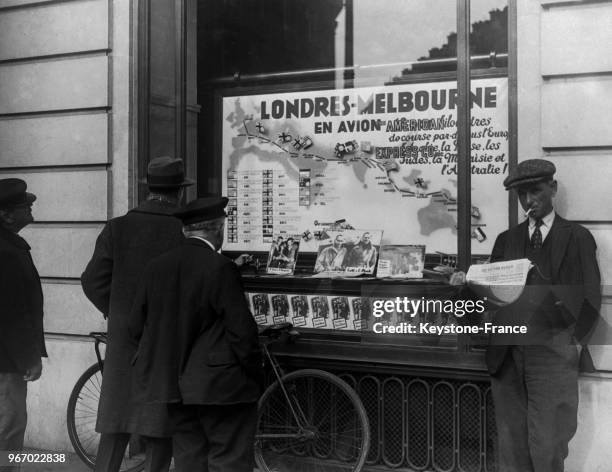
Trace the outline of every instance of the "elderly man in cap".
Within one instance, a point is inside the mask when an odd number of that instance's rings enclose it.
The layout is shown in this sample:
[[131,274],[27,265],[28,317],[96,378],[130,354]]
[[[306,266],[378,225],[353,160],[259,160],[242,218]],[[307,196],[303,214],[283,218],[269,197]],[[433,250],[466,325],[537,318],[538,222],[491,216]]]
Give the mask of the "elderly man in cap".
[[[510,340],[492,338],[486,353],[486,363],[490,373],[498,437],[499,472],[562,472],[568,452],[568,444],[577,428],[579,354],[576,343],[584,343],[598,315],[601,302],[600,274],[596,258],[596,243],[588,230],[559,216],[553,208],[553,199],[557,191],[557,183],[553,178],[556,170],[553,163],[538,158],[521,162],[504,181],[505,188],[516,192],[527,218],[523,223],[500,234],[495,243],[490,262],[528,258],[533,265],[522,294],[517,301],[496,311],[494,320],[497,325],[521,324],[528,326],[528,335]],[[584,347],[581,359],[591,360]]]
[[168,471],[171,459],[171,442],[165,405],[142,405],[130,394],[131,374],[131,360],[134,354],[134,349],[128,335],[127,322],[139,280],[146,265],[151,259],[181,244],[184,239],[181,222],[172,216],[179,206],[185,187],[195,183],[185,178],[183,160],[167,157],[158,157],[149,162],[147,177],[149,195],[145,202],[124,215],[110,220],[103,229],[97,240],[94,252],[81,278],[83,290],[88,298],[108,319],[108,339],[96,429],[101,435],[95,467],[95,471],[114,472],[119,470],[131,433],[137,433],[147,438],[147,471]]
[[0,180],[0,450],[22,450],[27,419],[26,406],[27,381],[35,381],[41,376],[42,368],[41,357],[46,357],[43,329],[43,295],[39,276],[30,255],[30,245],[16,233],[33,221],[31,209],[36,198],[34,194],[26,192],[26,184],[22,179],[10,178]]
[[177,214],[184,224],[183,230],[187,238],[185,244],[153,260],[146,268],[132,312],[129,327],[134,340],[139,343],[134,366],[135,388],[144,392],[147,404],[163,404],[168,406],[174,429],[173,444],[176,470],[180,472],[204,471],[213,472],[253,472],[253,448],[257,406],[262,375],[261,357],[256,324],[247,305],[238,269],[232,261],[217,252],[222,247],[225,216],[224,209],[228,200],[224,197],[211,197],[194,200]]

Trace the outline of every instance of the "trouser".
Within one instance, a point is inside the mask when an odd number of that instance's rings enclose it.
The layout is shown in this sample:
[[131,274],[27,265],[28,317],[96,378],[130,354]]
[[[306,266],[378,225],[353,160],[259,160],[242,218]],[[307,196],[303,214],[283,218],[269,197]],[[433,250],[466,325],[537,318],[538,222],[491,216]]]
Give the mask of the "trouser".
[[[24,439],[27,421],[26,400],[27,392],[27,383],[23,379],[23,375],[16,373],[0,373],[0,451],[20,451],[23,449]],[[19,466],[11,467],[0,467],[1,471],[15,471],[19,470]]]
[[568,453],[568,444],[577,429],[578,387],[578,355],[575,345],[556,345],[544,346],[530,345],[509,347],[509,352],[499,372],[491,380],[498,440],[498,472],[563,472],[565,459]]
[[[100,439],[95,467],[95,472],[118,472],[131,436],[129,433],[102,433]],[[172,438],[163,438],[143,437],[146,442],[146,449],[145,472],[168,472],[172,457]]]
[[231,405],[191,405],[169,404],[169,416],[174,429],[173,442],[175,466],[176,472],[252,472],[254,468],[254,441],[257,413],[257,403],[247,403]]

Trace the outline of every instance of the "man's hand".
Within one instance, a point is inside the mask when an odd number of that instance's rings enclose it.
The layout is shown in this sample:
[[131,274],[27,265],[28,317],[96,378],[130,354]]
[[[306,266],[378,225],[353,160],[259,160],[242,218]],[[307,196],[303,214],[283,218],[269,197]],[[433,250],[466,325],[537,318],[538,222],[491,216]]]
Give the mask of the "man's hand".
[[251,263],[253,260],[253,256],[248,254],[241,254],[241,255],[237,257],[234,261],[234,262],[238,267],[242,267],[243,265]]
[[463,285],[466,283],[466,276],[465,272],[461,271],[457,271],[450,275],[449,284],[454,286]]
[[37,363],[28,369],[27,369],[25,374],[22,378],[26,381],[35,381],[39,379],[42,373],[42,364],[41,359],[38,359]]

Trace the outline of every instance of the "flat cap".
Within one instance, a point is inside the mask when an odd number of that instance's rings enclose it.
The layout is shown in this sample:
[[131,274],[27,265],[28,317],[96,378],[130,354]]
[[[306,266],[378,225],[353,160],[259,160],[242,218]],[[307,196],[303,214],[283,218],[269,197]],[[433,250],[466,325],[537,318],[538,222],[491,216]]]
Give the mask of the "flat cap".
[[21,204],[28,204],[33,203],[36,199],[36,195],[26,192],[27,188],[27,184],[24,180],[16,178],[0,179],[0,207],[4,207]]
[[509,172],[509,174],[503,182],[506,190],[527,184],[529,184],[551,179],[555,173],[556,169],[553,163],[547,160],[541,159],[529,159],[519,163],[516,168]]
[[228,202],[228,198],[224,197],[202,197],[191,202],[183,208],[177,211],[174,215],[182,220],[183,224],[186,225],[212,220],[226,215],[224,209]]

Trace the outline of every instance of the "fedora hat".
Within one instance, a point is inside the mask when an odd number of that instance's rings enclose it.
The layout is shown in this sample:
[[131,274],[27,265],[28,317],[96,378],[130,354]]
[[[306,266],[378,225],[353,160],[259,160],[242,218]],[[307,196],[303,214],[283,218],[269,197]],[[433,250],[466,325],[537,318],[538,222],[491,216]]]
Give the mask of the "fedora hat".
[[147,170],[147,179],[140,182],[145,183],[152,189],[159,188],[163,188],[184,187],[192,185],[195,183],[192,179],[185,178],[184,165],[182,159],[166,156],[162,156],[153,159],[149,162]]
[[24,180],[17,178],[0,179],[0,208],[4,208],[22,204],[32,204],[37,198],[35,194],[26,191],[27,185]]

